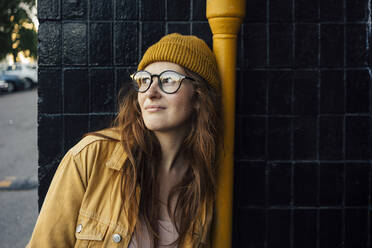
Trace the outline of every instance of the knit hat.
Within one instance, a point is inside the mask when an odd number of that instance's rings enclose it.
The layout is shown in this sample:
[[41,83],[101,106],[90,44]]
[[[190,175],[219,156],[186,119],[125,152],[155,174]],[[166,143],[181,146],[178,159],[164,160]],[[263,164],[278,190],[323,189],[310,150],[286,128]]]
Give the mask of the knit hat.
[[199,75],[212,86],[216,89],[220,89],[220,81],[219,74],[215,57],[213,53],[206,43],[201,39],[195,36],[189,35],[183,35],[176,33],[172,33],[161,38],[159,41],[148,48],[138,66],[137,70],[143,70],[148,65],[154,62],[161,61],[173,62],[198,74]]

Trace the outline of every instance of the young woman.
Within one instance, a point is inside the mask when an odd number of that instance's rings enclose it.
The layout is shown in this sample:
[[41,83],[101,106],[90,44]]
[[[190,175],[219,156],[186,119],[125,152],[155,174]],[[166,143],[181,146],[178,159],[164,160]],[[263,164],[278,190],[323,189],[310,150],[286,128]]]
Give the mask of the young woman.
[[28,247],[197,247],[210,246],[210,233],[214,202],[217,152],[221,133],[220,83],[217,66],[214,55],[205,42],[194,36],[184,36],[176,33],[165,36],[146,51],[138,67],[138,71],[132,74],[133,86],[120,103],[119,113],[111,128],[87,135],[65,155],[55,174],[44,202]]

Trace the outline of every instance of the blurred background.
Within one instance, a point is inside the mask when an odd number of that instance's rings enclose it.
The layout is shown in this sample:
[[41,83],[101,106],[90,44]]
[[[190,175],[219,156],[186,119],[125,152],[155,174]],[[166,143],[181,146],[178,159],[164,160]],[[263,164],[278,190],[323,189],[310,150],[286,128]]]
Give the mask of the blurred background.
[[36,0],[6,0],[0,2],[0,59],[1,81],[0,87],[3,92],[13,92],[19,90],[27,90],[33,88],[37,83],[37,65],[36,61],[37,57],[37,36],[38,22],[36,16]]
[[30,236],[37,217],[37,89],[37,41],[38,21],[36,17],[36,0],[0,0],[0,130],[0,230],[0,238],[1,242],[0,247],[4,248],[13,247],[24,247]]

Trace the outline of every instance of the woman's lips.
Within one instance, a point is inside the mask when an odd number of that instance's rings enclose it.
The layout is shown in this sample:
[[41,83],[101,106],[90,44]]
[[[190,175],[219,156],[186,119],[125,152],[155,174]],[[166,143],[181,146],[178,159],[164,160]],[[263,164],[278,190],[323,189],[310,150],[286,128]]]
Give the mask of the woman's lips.
[[146,111],[151,113],[153,112],[157,112],[165,109],[164,107],[155,105],[151,105],[146,107],[145,108]]

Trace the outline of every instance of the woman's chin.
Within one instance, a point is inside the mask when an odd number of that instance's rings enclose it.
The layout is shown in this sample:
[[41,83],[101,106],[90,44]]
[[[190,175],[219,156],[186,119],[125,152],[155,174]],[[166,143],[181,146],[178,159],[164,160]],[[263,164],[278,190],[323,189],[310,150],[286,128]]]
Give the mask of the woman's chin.
[[159,123],[153,123],[155,124],[151,123],[149,124],[145,123],[145,125],[148,130],[156,132],[157,131],[165,131],[169,129],[169,127],[164,125],[160,125]]
[[151,128],[147,128],[151,131],[155,133],[169,133],[175,131],[175,129],[174,128],[162,127],[149,127]]
[[182,135],[190,128],[184,125],[180,125],[182,126],[159,126],[147,127],[148,129],[156,134],[156,133],[161,134],[179,135]]
[[154,132],[160,132],[164,133],[168,132],[181,131],[182,128],[183,130],[183,126],[177,125],[162,125],[158,123],[152,124],[147,124],[145,123],[147,129]]

